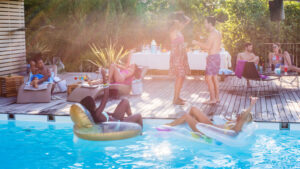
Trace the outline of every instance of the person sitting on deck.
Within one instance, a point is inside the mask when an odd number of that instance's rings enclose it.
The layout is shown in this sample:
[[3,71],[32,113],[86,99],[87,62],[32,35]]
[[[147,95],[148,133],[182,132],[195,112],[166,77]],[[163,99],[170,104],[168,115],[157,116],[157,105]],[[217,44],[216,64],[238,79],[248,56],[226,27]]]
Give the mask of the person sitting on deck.
[[186,114],[177,119],[176,119],[172,122],[165,125],[172,126],[176,126],[184,123],[187,122],[191,129],[195,132],[199,132],[196,126],[198,123],[202,123],[211,125],[215,126],[219,128],[229,129],[234,131],[237,133],[239,133],[242,129],[245,123],[251,122],[252,120],[251,110],[254,106],[257,100],[257,98],[251,97],[251,104],[249,108],[248,108],[240,114],[237,117],[236,121],[229,121],[224,125],[216,125],[201,111],[195,107],[192,107],[190,111]]
[[45,67],[44,63],[41,57],[41,54],[37,54],[35,57],[35,59],[30,61],[31,70],[32,76],[30,80],[31,81],[30,86],[31,84],[34,88],[38,88],[39,84],[42,84],[44,82],[49,81],[50,76],[51,78],[51,73],[49,69]]
[[[239,53],[237,56],[237,62],[241,60],[249,62],[254,62],[256,66],[258,65],[259,61],[259,57],[254,54],[253,51],[253,45],[251,43],[247,43],[245,44],[245,48],[244,52]],[[251,81],[247,80],[247,87],[250,87],[250,82]]]
[[[104,95],[102,99],[101,103],[99,107],[96,107],[96,104],[94,99],[90,96],[85,97],[80,103],[89,111],[95,123],[98,123],[110,121],[120,121],[137,123],[143,127],[143,123],[142,116],[139,114],[132,114],[131,108],[128,100],[127,99],[123,99],[118,105],[114,112],[114,113],[105,112],[103,111],[105,107],[108,100],[109,93],[109,89],[105,87],[104,91]],[[103,76],[103,81],[105,85],[107,82],[104,71],[105,70],[101,69],[101,72]],[[124,117],[126,113],[127,117]]]
[[244,52],[239,53],[237,56],[237,61],[242,60],[249,62],[253,62],[257,65],[259,62],[259,57],[254,54],[253,51],[253,45],[251,43],[247,43],[245,44],[245,48]]
[[[111,84],[115,83],[120,84],[131,85],[131,82],[135,79],[133,78],[139,79],[141,76],[142,71],[138,68],[136,64],[130,64],[130,62],[131,54],[129,54],[127,61],[125,65],[115,64],[111,64],[109,70],[109,77],[108,82]],[[102,79],[99,80],[89,81],[89,84],[92,85],[102,84],[103,83]]]
[[270,52],[269,55],[269,65],[271,68],[273,64],[276,67],[274,68],[279,68],[281,65],[283,70],[285,68],[282,66],[287,65],[288,67],[292,66],[292,63],[291,58],[288,52],[286,51],[283,52],[283,54],[279,43],[274,43],[272,46],[273,52]]
[[38,82],[37,84],[38,80],[38,79],[39,78],[35,77],[37,71],[36,64],[35,60],[33,59],[32,58],[29,62],[30,66],[30,71],[33,76],[32,75],[32,79],[29,80],[31,80],[30,85],[34,87],[34,88],[38,88]]

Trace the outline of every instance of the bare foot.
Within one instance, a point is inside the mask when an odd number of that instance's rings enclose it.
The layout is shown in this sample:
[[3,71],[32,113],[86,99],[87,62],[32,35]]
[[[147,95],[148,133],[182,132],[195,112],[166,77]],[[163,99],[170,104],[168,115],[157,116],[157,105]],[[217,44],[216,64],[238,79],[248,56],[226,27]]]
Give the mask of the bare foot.
[[174,124],[170,123],[168,123],[163,125],[161,126],[174,126]]
[[258,97],[250,97],[250,101],[251,105],[257,104],[256,103],[258,99]]
[[38,88],[38,80],[34,80],[32,85],[34,88]]
[[185,103],[185,102],[178,99],[175,101],[173,101],[173,104],[178,105],[184,105]]
[[204,102],[202,103],[204,104],[216,104],[217,102],[217,100],[208,100]]
[[186,102],[186,100],[181,98],[178,98],[179,101]]
[[33,84],[34,89],[35,88],[38,88],[38,84]]

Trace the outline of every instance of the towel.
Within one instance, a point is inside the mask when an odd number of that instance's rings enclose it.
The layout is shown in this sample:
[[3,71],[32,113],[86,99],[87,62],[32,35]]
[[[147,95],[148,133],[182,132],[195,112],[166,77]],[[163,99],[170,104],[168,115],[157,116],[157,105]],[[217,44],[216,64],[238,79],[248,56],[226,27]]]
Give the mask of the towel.
[[227,75],[231,75],[235,73],[231,70],[227,69],[220,69],[219,71],[219,75],[223,75],[221,74]]
[[268,76],[264,75],[260,75],[260,77],[263,81],[264,80],[268,79]]
[[242,75],[244,70],[245,64],[247,61],[241,60],[239,60],[236,66],[235,73],[238,78],[242,78]]
[[84,83],[80,86],[86,88],[93,88],[91,89],[98,88],[100,85],[102,88],[103,85],[102,84],[98,85],[89,85],[88,83]]
[[[43,83],[47,83],[47,84],[55,82],[54,81],[54,75],[55,77],[54,72],[51,72],[51,76],[49,77],[48,81],[43,82]],[[26,85],[30,85],[31,82],[34,75],[33,76],[32,72],[30,72],[29,77],[29,79],[27,83],[26,84]]]
[[38,88],[35,88],[29,84],[27,84],[24,86],[24,90],[29,90],[33,91],[46,90],[48,87],[48,83],[43,83],[39,85]]

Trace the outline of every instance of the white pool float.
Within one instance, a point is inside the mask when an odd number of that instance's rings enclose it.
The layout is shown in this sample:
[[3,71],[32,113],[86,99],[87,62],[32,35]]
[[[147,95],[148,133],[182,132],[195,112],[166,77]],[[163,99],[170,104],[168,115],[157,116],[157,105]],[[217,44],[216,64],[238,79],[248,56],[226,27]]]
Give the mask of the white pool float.
[[202,123],[198,123],[196,126],[196,127],[200,132],[213,139],[230,146],[236,147],[243,146],[247,144],[249,140],[247,139],[252,136],[253,132],[256,128],[256,124],[254,123],[249,124],[244,126],[241,132],[239,133],[235,132],[234,130],[218,128],[218,127],[211,125]]

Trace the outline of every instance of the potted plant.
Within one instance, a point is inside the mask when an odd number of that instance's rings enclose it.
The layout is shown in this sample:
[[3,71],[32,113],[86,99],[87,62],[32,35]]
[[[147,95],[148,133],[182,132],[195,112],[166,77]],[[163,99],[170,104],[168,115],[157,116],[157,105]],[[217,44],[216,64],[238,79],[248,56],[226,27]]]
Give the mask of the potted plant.
[[118,63],[119,63],[122,58],[123,58],[130,53],[128,51],[122,47],[118,48],[117,49],[116,45],[110,43],[107,48],[101,48],[94,44],[92,44],[91,43],[90,48],[93,54],[93,58],[91,59],[86,60],[99,68],[104,68],[108,71],[109,68],[111,64]]

